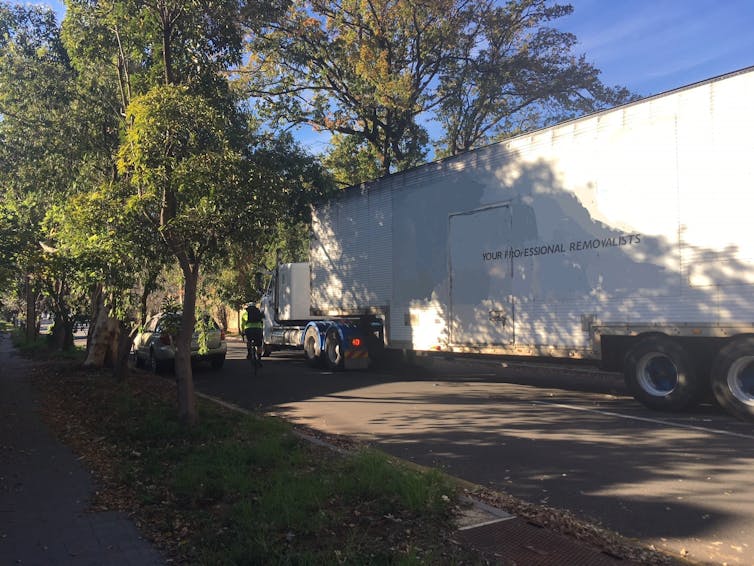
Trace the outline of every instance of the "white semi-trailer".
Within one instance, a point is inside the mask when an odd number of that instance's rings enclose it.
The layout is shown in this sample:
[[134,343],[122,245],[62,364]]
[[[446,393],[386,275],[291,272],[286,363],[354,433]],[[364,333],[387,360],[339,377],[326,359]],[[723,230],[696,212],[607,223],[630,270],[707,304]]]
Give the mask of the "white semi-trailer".
[[[310,266],[303,266],[310,320],[302,320],[297,336],[311,362],[327,356],[332,317],[377,316],[381,347],[422,352],[467,353],[597,360],[604,369],[624,371],[626,383],[637,399],[652,408],[678,410],[702,399],[709,390],[728,411],[746,419],[754,416],[754,92],[754,67],[554,126],[348,189],[314,210]],[[348,348],[342,335],[329,342],[332,355]]]

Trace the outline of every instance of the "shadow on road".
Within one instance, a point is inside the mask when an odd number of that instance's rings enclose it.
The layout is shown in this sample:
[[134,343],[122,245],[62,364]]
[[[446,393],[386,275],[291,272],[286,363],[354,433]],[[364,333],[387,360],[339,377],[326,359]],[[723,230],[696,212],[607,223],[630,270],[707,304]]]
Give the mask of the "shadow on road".
[[290,420],[330,432],[368,438],[388,452],[420,464],[441,468],[453,475],[506,492],[530,502],[564,508],[625,534],[677,551],[682,547],[712,563],[754,563],[754,550],[747,541],[754,540],[754,493],[748,487],[754,478],[754,430],[750,424],[735,421],[713,406],[676,414],[650,412],[627,397],[619,375],[581,374],[572,368],[512,366],[472,362],[441,362],[431,369],[406,366],[392,371],[335,373],[307,368],[299,352],[273,354],[255,379],[238,346],[234,345],[222,371],[197,366],[195,377],[198,390],[250,409],[271,411]]

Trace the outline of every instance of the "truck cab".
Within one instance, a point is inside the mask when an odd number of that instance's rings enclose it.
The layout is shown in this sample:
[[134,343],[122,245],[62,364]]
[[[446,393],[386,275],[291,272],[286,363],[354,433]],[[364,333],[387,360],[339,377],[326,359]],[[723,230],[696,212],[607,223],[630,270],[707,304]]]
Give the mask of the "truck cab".
[[313,366],[323,366],[333,371],[357,369],[367,369],[384,350],[384,324],[382,319],[372,315],[360,313],[347,313],[336,316],[312,316],[311,311],[311,291],[309,262],[279,264],[274,271],[267,289],[261,300],[261,309],[265,316],[263,330],[265,356],[275,350],[288,349],[302,349],[308,363]]

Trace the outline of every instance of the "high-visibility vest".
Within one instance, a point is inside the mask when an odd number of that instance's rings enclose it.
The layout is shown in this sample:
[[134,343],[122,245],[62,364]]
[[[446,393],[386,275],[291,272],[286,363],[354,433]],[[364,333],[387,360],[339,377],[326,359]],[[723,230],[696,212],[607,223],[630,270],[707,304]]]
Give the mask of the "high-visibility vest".
[[248,314],[245,308],[241,314],[241,331],[244,331],[248,329],[254,328],[263,329],[263,321],[256,322],[252,322],[248,321]]

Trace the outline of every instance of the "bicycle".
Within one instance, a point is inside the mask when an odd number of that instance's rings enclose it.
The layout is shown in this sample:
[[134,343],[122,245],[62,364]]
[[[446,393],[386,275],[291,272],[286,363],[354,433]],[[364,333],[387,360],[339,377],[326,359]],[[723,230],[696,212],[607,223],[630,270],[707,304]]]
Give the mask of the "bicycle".
[[258,371],[262,365],[258,352],[257,348],[256,341],[252,339],[250,340],[246,339],[247,347],[247,357],[250,361],[252,365],[252,372],[253,376],[256,376]]

